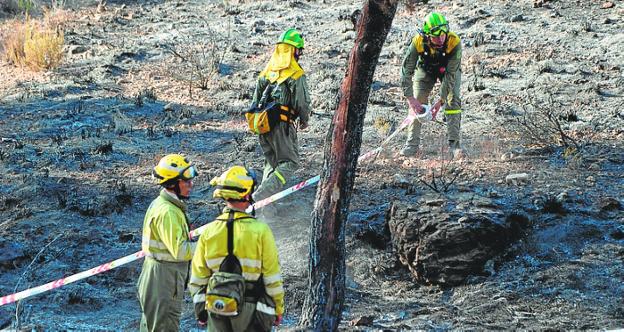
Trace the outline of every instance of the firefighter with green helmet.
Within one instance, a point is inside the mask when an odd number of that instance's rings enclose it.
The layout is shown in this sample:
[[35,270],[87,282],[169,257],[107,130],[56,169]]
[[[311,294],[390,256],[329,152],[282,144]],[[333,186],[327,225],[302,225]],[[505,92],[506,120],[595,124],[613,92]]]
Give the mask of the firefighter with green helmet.
[[[445,17],[439,13],[433,12],[425,17],[423,26],[417,35],[413,37],[410,44],[406,50],[401,70],[401,84],[404,95],[407,99],[410,110],[418,114],[423,114],[422,104],[427,104],[429,95],[437,81],[441,81],[440,97],[433,107],[434,110],[442,109],[447,123],[448,144],[452,155],[457,156],[463,154],[460,145],[460,131],[462,107],[460,91],[462,47],[460,37],[449,29],[449,24]],[[419,152],[421,125],[420,121],[414,121],[408,128],[408,136],[404,147],[401,151],[401,155],[408,156],[414,156]]]
[[308,126],[311,109],[311,101],[305,73],[298,63],[304,48],[304,40],[301,34],[295,29],[288,29],[280,35],[273,53],[267,65],[259,75],[253,96],[253,105],[264,105],[274,102],[278,105],[279,119],[274,127],[267,133],[259,134],[259,141],[265,160],[262,181],[254,194],[254,200],[259,201],[283,189],[299,167],[299,151],[297,137],[297,128],[303,130]]
[[196,317],[200,325],[207,324],[207,331],[270,331],[272,327],[280,324],[284,309],[284,292],[276,243],[271,230],[267,224],[257,221],[252,214],[246,212],[251,205],[251,196],[257,184],[255,174],[243,166],[234,166],[209,182],[216,187],[212,197],[223,199],[226,205],[221,215],[208,225],[201,235],[193,259],[189,287],[195,306]]
[[142,236],[142,249],[145,254],[145,259],[138,282],[138,297],[142,313],[140,331],[178,331],[185,287],[187,281],[190,261],[192,257],[195,243],[190,242],[188,219],[186,215],[187,206],[184,200],[189,199],[193,186],[193,180],[197,175],[196,169],[184,156],[177,154],[170,154],[163,157],[154,168],[152,174],[158,180],[158,184],[163,187],[158,197],[152,201],[145,215]]

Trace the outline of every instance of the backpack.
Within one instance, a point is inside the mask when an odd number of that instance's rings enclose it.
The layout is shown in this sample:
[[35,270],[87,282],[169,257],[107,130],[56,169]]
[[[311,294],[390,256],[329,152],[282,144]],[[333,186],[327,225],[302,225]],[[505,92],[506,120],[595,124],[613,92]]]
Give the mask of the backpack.
[[233,233],[234,211],[230,211],[227,223],[227,236],[228,254],[220,265],[219,270],[210,277],[207,288],[205,306],[206,310],[217,315],[228,316],[237,316],[239,313],[239,308],[245,300],[245,280],[242,274],[242,268],[239,260],[233,253]]
[[296,117],[296,113],[286,105],[282,105],[272,99],[271,93],[276,86],[276,84],[268,84],[263,93],[258,104],[254,103],[245,113],[245,117],[247,121],[249,131],[259,135],[268,133],[281,121],[293,123]]

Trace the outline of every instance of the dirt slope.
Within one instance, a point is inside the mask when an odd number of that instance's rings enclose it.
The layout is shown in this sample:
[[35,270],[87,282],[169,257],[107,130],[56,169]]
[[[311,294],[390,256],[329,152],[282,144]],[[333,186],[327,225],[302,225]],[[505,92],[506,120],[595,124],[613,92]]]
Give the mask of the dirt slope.
[[[386,152],[360,169],[352,202],[352,213],[348,227],[348,299],[343,321],[345,329],[599,329],[624,327],[624,215],[621,196],[624,185],[624,87],[623,60],[624,2],[548,1],[538,8],[531,1],[433,1],[410,12],[401,6],[380,57],[367,113],[362,152],[375,148],[407,112],[398,85],[403,49],[426,14],[434,9],[445,14],[463,41],[463,140],[468,159],[452,162],[446,159],[444,123],[429,124],[424,130],[424,159],[396,158],[403,136],[391,143]],[[362,4],[358,1],[129,1],[117,0],[98,7],[96,1],[74,1],[65,37],[68,45],[66,62],[53,73],[38,74],[0,64],[0,296],[91,268],[139,250],[143,212],[158,190],[149,177],[150,169],[164,153],[183,152],[196,162],[201,172],[190,206],[190,217],[197,226],[210,221],[220,210],[207,181],[234,163],[261,169],[262,161],[256,137],[245,133],[240,112],[248,106],[257,73],[262,69],[280,32],[292,25],[304,32],[307,47],[301,62],[309,76],[314,112],[309,130],[299,133],[302,157],[301,180],[320,173],[322,147],[336,102],[336,95],[355,34],[349,16]],[[470,278],[466,286],[447,288],[415,284],[385,243],[367,242],[361,227],[383,222],[391,200],[418,203],[425,196],[466,204],[484,197],[528,215],[532,225],[519,242],[489,263],[483,274]],[[0,327],[17,326],[41,330],[137,330],[140,315],[134,288],[141,265],[140,261],[21,302],[16,320],[16,305],[0,306]],[[287,308],[283,330],[295,326],[306,290],[308,216],[313,207],[314,189],[307,189],[279,204],[276,217],[267,220],[276,234],[286,282]],[[572,115],[562,120],[564,129],[584,145],[582,158],[572,158],[561,148],[538,149],[515,131],[514,122],[529,104],[536,104],[548,94]],[[431,173],[445,174],[450,169],[461,170],[461,176],[440,196],[418,180],[430,181]],[[196,328],[188,298],[182,323],[183,331]],[[194,61],[206,65],[218,59],[217,71],[194,72],[188,64]],[[530,179],[524,183],[505,182],[506,175],[526,172]],[[205,77],[204,88],[189,88],[188,77]],[[549,206],[557,196],[558,208]]]

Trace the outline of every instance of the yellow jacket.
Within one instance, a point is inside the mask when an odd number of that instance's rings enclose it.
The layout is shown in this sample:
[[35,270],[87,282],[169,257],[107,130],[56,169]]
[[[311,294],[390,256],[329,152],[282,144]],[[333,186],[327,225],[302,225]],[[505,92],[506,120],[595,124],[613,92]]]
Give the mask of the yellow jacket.
[[[272,297],[276,305],[275,311],[277,315],[282,315],[284,311],[284,292],[276,244],[271,230],[267,224],[259,222],[247,213],[236,211],[234,215],[234,254],[240,262],[245,280],[249,282],[256,282],[262,275],[267,295]],[[227,243],[227,226],[228,214],[231,209],[226,207],[221,215],[213,222],[209,224],[198,240],[198,244],[193,259],[189,287],[194,303],[205,302],[205,292],[208,281],[212,274],[218,271],[221,263],[228,254]]]
[[189,230],[185,214],[186,204],[172,194],[170,194],[163,189],[160,194],[150,205],[146,213],[143,224],[142,243],[142,249],[148,256],[160,261],[177,262],[187,262],[191,260],[193,253],[193,245],[190,241],[189,236]]

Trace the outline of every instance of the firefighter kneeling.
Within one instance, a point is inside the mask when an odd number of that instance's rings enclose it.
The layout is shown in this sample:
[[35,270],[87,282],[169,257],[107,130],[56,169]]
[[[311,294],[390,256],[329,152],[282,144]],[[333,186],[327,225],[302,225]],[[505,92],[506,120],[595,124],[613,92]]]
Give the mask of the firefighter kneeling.
[[207,324],[207,331],[270,331],[273,325],[279,325],[284,309],[284,292],[276,244],[271,230],[267,224],[259,222],[251,215],[245,212],[252,203],[251,195],[256,187],[257,181],[254,173],[241,166],[234,166],[220,176],[213,179],[210,184],[216,187],[212,197],[224,199],[226,204],[222,214],[213,222],[209,224],[200,237],[192,262],[192,272],[189,285],[195,307],[196,316],[200,324]]

